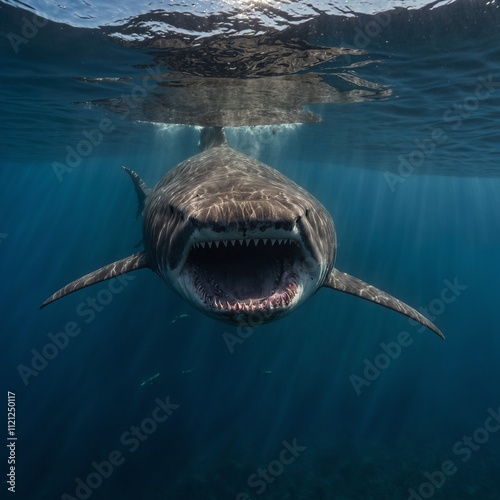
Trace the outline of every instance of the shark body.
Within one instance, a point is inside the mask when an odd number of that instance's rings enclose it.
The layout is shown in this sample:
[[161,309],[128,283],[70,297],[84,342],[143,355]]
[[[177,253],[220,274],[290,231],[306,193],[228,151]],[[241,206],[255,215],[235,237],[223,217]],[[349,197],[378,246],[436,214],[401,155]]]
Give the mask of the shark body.
[[201,311],[217,319],[234,324],[249,324],[258,316],[261,322],[269,322],[280,318],[294,310],[323,286],[354,295],[399,312],[426,326],[441,337],[442,333],[434,324],[413,308],[381,290],[335,268],[336,236],[332,217],[318,200],[280,172],[229,147],[222,128],[202,129],[200,144],[203,152],[184,161],[166,174],[152,190],[148,189],[138,175],[130,169],[126,169],[134,184],[143,218],[143,232],[144,250],[103,267],[68,284],[46,300],[41,307],[82,288],[142,268],[150,268],[184,298]]

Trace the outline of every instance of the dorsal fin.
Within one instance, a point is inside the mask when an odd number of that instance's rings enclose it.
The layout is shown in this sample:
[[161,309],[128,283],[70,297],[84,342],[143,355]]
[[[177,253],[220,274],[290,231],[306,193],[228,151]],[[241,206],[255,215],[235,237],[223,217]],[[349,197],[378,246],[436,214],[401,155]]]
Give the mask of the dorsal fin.
[[368,284],[346,273],[341,272],[334,268],[323,286],[354,295],[396,311],[422,324],[444,339],[442,332],[429,320],[413,308],[396,298],[371,285]]
[[57,300],[64,296],[86,287],[138,269],[149,267],[145,252],[141,252],[132,255],[124,259],[111,263],[76,280],[70,283],[55,293],[42,303],[40,309]]
[[138,200],[138,208],[135,220],[142,214],[144,208],[145,200],[151,191],[137,173],[127,167],[122,167],[129,175],[134,185],[134,187]]
[[204,151],[218,146],[227,145],[227,141],[223,127],[204,127],[201,131],[199,143],[199,147],[201,151]]

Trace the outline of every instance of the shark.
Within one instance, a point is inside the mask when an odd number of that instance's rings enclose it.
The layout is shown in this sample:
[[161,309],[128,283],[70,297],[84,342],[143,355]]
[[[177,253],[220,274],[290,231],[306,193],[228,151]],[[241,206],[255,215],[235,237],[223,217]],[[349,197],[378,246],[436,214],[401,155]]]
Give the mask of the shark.
[[126,273],[146,268],[155,272],[182,297],[202,312],[218,320],[237,325],[267,323],[283,317],[296,309],[321,288],[328,288],[353,295],[393,310],[415,320],[443,338],[442,332],[428,319],[415,309],[389,294],[334,267],[337,248],[336,233],[332,216],[317,199],[285,175],[254,158],[232,149],[228,144],[223,127],[207,127],[200,131],[200,153],[185,160],[165,174],[153,189],[148,188],[138,174],[127,167],[123,167],[132,180],[138,200],[138,215],[142,215],[143,250],[100,268],[66,285],[43,302],[41,308],[71,293]]

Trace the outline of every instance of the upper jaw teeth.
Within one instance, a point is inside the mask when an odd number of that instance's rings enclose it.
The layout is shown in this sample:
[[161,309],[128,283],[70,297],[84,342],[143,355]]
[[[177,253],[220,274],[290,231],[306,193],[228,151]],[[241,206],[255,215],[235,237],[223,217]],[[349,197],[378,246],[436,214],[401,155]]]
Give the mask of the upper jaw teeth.
[[293,244],[298,245],[298,243],[295,239],[285,238],[251,238],[247,239],[232,239],[220,240],[204,241],[198,242],[193,244],[192,248],[211,248],[215,245],[218,249],[220,245],[229,246],[235,246],[236,244],[248,246],[252,245],[256,247],[259,243],[265,245],[272,245]]

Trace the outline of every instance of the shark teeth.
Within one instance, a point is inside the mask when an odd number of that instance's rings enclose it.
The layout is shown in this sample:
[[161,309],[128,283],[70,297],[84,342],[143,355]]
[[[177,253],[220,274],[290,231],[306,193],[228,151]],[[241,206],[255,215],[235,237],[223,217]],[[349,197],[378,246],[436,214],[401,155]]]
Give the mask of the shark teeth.
[[269,246],[294,245],[299,246],[299,242],[297,240],[290,238],[262,238],[264,239],[256,238],[243,238],[241,239],[228,239],[205,241],[197,242],[192,245],[192,248],[197,249],[201,248],[204,249],[219,248],[221,242],[226,248],[228,245],[234,247],[239,246],[246,247]]
[[291,304],[298,291],[297,279],[292,277],[284,291],[276,292],[269,297],[265,298],[259,298],[243,300],[237,300],[232,302],[217,296],[213,296],[205,293],[200,282],[196,279],[196,290],[203,301],[207,306],[219,312],[248,312],[261,311],[285,308]]

